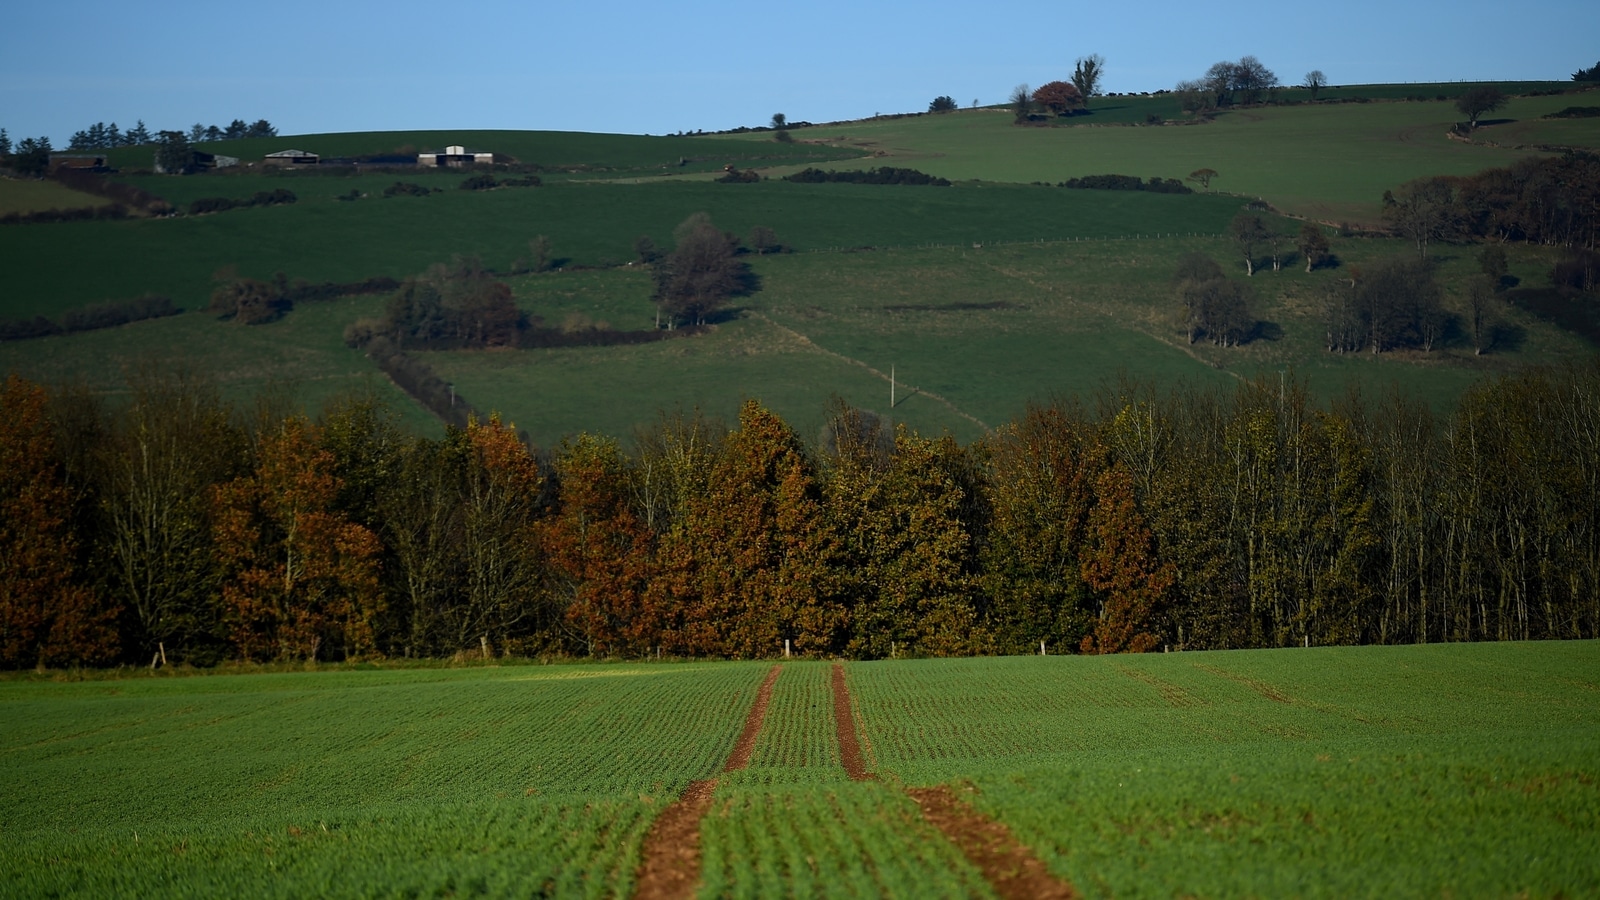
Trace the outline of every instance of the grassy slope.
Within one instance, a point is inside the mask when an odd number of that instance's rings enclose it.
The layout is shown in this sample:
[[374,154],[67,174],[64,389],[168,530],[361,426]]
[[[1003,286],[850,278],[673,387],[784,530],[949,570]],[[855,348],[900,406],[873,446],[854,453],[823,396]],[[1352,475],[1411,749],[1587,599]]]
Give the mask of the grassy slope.
[[222,896],[531,894],[543,891],[586,896],[627,893],[648,819],[689,782],[715,773],[734,743],[765,666],[724,665],[380,671],[123,680],[74,684],[0,683],[0,744],[6,759],[0,778],[0,894],[72,896]]
[[0,215],[16,212],[25,213],[55,209],[75,209],[108,205],[110,200],[70,189],[54,181],[12,178],[0,178]]
[[[911,166],[951,178],[1019,182],[1055,182],[1077,176],[1109,173],[1180,178],[1204,166],[1222,173],[1212,187],[1235,194],[1262,197],[1282,209],[1326,221],[1376,222],[1382,193],[1410,179],[1429,175],[1473,173],[1527,156],[1529,151],[1463,144],[1444,136],[1460,116],[1451,101],[1428,101],[1259,107],[1225,112],[1210,124],[1104,128],[1085,125],[1028,128],[1014,126],[1009,112],[995,109],[968,110],[946,115],[847,123],[807,130],[802,136],[886,154],[880,163]],[[1574,95],[1515,98],[1495,118],[1521,124],[1577,102]],[[1572,145],[1600,147],[1600,119],[1560,122],[1560,132]],[[1174,102],[1169,98],[1113,98],[1096,102],[1152,111]],[[1539,122],[1539,129],[1556,130],[1551,123]]]
[[880,773],[913,784],[951,782],[970,787],[972,802],[1006,823],[1089,896],[1577,896],[1600,889],[1600,706],[1595,703],[1600,644],[1580,642],[1234,652],[1111,658],[1070,657],[855,664],[850,669],[866,736]]

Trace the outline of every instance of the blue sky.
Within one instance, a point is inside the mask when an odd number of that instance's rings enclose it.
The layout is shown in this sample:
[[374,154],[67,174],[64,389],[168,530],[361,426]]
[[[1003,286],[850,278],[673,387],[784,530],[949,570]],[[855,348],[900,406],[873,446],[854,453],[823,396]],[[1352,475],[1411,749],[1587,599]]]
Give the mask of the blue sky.
[[0,23],[0,124],[15,138],[45,134],[62,146],[72,132],[101,120],[128,127],[141,117],[152,130],[267,118],[285,134],[432,128],[504,128],[653,133],[764,124],[774,112],[816,122],[924,109],[934,96],[949,94],[961,104],[1000,102],[1014,85],[1069,77],[1075,56],[1098,52],[1107,59],[1107,91],[1156,90],[1197,75],[1214,62],[1254,53],[1287,84],[1318,68],[1335,84],[1407,81],[1561,79],[1600,60],[1600,4],[1589,0],[1537,0],[1525,3],[1357,2],[1228,6],[1158,0],[1137,5],[994,2],[735,4],[489,2],[172,5],[90,2],[66,8],[43,3],[15,4]]

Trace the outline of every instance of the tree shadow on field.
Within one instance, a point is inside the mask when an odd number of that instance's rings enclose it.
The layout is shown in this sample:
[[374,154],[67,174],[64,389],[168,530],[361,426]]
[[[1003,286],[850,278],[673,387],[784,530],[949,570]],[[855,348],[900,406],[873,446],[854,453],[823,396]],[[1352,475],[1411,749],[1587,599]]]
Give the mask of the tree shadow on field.
[[1520,350],[1526,342],[1527,336],[1526,329],[1519,325],[1507,323],[1498,323],[1491,327],[1488,344],[1488,349],[1495,352],[1514,352]]
[[1241,342],[1243,344],[1248,344],[1260,341],[1276,342],[1284,337],[1284,331],[1281,325],[1275,322],[1263,320],[1259,320],[1254,323]]

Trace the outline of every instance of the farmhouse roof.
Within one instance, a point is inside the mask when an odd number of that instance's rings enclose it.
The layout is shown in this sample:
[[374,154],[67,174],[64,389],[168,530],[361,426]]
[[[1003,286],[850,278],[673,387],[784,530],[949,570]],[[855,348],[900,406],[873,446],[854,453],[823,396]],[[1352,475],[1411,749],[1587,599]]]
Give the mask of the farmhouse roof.
[[289,149],[272,153],[266,154],[267,158],[316,156],[316,154],[312,152],[293,149]]

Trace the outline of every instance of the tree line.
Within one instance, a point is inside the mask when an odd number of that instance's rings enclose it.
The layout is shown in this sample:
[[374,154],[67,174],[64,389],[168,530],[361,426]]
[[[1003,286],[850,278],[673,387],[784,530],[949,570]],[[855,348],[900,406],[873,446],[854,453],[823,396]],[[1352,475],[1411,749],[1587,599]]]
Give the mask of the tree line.
[[0,663],[6,667],[443,656],[458,654],[759,657],[783,651],[856,657],[1081,652],[1600,637],[1600,366],[1593,363],[1479,382],[1447,418],[1399,392],[1316,404],[1294,376],[1265,377],[1230,390],[1109,385],[1094,399],[1040,403],[974,444],[926,436],[836,399],[819,434],[809,442],[773,412],[748,401],[731,428],[699,415],[664,415],[629,443],[587,433],[537,452],[501,419],[472,420],[437,440],[406,435],[377,401],[347,398],[310,421],[273,393],[242,409],[223,402],[215,385],[187,371],[146,368],[131,374],[129,402],[112,407],[82,389],[49,390],[12,376],[0,391]]

